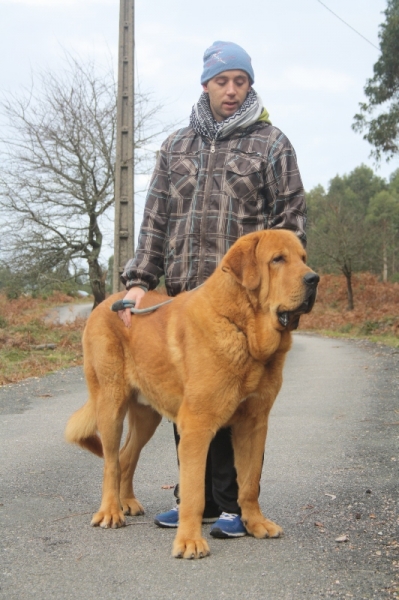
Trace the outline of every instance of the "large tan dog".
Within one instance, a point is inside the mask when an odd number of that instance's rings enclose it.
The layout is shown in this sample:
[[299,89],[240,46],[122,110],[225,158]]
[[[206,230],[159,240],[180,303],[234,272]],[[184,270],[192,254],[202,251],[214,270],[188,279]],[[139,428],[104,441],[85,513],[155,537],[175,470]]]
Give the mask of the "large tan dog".
[[[279,526],[263,516],[258,503],[258,494],[269,412],[282,384],[282,372],[285,356],[291,345],[291,330],[297,326],[299,316],[312,309],[319,277],[305,264],[306,253],[296,236],[288,231],[268,230],[247,235],[239,239],[227,253],[214,273],[201,288],[183,293],[151,314],[132,316],[132,326],[129,330],[110,308],[113,302],[123,297],[124,293],[112,296],[97,307],[88,320],[83,338],[85,373],[89,390],[88,402],[70,418],[66,430],[66,440],[77,443],[105,459],[101,509],[93,516],[92,525],[115,528],[124,525],[124,514],[143,515],[143,508],[134,496],[132,480],[141,449],[151,438],[163,415],[176,422],[181,437],[179,447],[180,471],[180,499],[179,525],[173,547],[173,557],[200,558],[209,554],[208,544],[201,534],[201,522],[204,505],[205,462],[210,442],[220,427],[231,426],[242,519],[249,534],[258,538],[277,537],[283,532]],[[150,291],[144,298],[140,308],[156,304],[166,298]],[[119,451],[125,414],[130,422],[126,442]]]

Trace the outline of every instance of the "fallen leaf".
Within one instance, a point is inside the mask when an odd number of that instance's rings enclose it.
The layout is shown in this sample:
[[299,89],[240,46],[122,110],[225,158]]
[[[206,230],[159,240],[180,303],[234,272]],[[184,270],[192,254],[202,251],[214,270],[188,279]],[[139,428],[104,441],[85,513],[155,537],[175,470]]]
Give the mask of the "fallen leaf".
[[374,519],[377,517],[373,514],[370,514],[369,517],[370,519]]
[[340,543],[349,541],[349,537],[347,535],[343,535],[338,537],[334,540],[339,543]]
[[320,522],[316,522],[313,524],[317,527],[324,527],[324,525]]

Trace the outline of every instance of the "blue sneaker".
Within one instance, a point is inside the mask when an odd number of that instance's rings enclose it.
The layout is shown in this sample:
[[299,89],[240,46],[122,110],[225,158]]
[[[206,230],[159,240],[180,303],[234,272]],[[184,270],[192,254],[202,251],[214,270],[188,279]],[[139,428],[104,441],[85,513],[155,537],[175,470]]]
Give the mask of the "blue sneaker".
[[[166,512],[160,513],[154,517],[154,522],[157,526],[162,527],[177,528],[179,523],[179,507],[177,506]],[[206,509],[202,519],[202,523],[215,523],[219,519],[219,515],[208,515]]]
[[216,538],[232,538],[241,537],[247,535],[247,532],[243,523],[239,515],[222,512],[219,518],[212,527],[210,531],[210,535]]
[[162,527],[177,528],[179,520],[178,507],[175,507],[170,510],[166,512],[157,514],[154,519],[154,522],[157,526]]

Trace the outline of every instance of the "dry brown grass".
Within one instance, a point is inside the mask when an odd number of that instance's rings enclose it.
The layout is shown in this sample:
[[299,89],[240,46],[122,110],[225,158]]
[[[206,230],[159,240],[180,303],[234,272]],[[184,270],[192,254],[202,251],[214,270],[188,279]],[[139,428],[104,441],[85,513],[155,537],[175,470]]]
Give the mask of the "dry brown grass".
[[[47,299],[34,299],[30,297],[22,297],[11,301],[4,295],[0,293],[0,385],[16,382],[29,377],[42,376],[49,372],[68,367],[82,364],[82,357],[81,336],[85,322],[80,319],[73,323],[65,325],[54,325],[46,323],[44,319],[53,307],[73,302],[70,297],[60,293],[56,293]],[[36,345],[55,344],[55,348],[35,349]]]
[[346,281],[343,276],[331,275],[322,275],[320,281],[317,300],[313,312],[301,318],[300,329],[325,333],[366,337],[373,341],[377,340],[395,346],[399,346],[399,283],[382,283],[376,276],[369,273],[354,274],[353,281],[354,304],[355,308],[351,311],[347,311],[347,300]]
[[[32,376],[42,376],[52,371],[82,364],[81,336],[84,328],[84,320],[65,325],[49,325],[43,320],[53,307],[73,302],[71,297],[58,293],[45,300],[25,297],[12,301],[0,294],[0,385],[16,382]],[[321,277],[317,301],[311,314],[302,316],[299,329],[330,335],[349,337],[362,337],[399,348],[399,283],[381,283],[377,277],[368,273],[354,275],[353,282],[355,309],[351,311],[347,310],[346,282],[343,276],[325,275]],[[34,346],[49,343],[57,345],[55,349],[36,350]]]

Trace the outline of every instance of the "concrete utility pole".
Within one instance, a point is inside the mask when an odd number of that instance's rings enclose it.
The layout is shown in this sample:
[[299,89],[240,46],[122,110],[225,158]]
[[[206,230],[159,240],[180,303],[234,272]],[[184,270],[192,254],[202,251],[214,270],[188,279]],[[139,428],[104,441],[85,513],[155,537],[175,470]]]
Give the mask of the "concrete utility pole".
[[115,180],[115,220],[114,253],[113,291],[116,292],[124,288],[119,278],[128,259],[133,257],[134,251],[134,0],[120,0],[119,54],[118,59],[118,86],[117,109],[117,142]]

